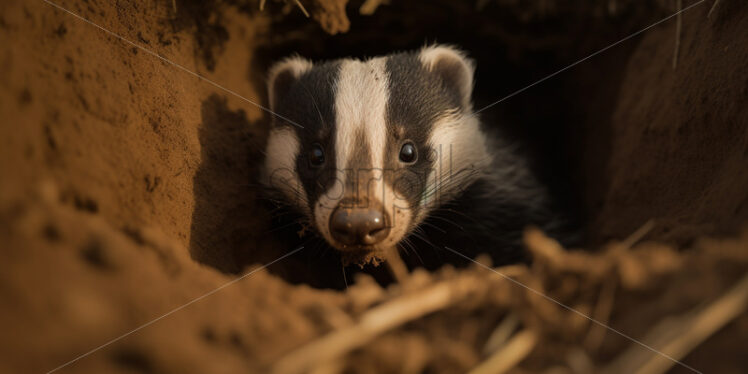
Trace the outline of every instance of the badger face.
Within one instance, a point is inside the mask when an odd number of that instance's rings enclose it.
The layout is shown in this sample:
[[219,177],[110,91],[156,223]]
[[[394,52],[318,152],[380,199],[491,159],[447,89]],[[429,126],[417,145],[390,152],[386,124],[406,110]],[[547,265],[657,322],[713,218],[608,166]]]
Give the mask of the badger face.
[[304,215],[323,238],[350,261],[365,262],[396,246],[421,223],[431,210],[450,200],[475,180],[490,161],[478,121],[472,113],[471,99],[473,67],[460,51],[444,46],[431,46],[416,52],[397,54],[365,60],[344,59],[318,64],[296,57],[281,61],[270,70],[268,86],[270,107],[276,113],[267,143],[264,182],[286,202]]

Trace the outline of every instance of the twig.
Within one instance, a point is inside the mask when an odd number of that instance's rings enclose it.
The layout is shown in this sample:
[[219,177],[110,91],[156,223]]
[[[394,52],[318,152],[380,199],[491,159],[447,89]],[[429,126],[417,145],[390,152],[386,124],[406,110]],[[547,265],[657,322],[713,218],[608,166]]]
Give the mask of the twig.
[[544,233],[536,228],[530,228],[524,231],[524,243],[533,256],[533,270],[539,270],[542,274],[541,266],[546,266],[555,271],[567,271],[590,276],[597,279],[601,279],[605,277],[612,266],[612,262],[606,258],[598,256],[592,256],[588,253],[576,251],[567,251],[555,240],[546,236]]
[[504,373],[513,368],[529,354],[535,346],[537,341],[537,335],[533,332],[529,330],[523,330],[517,334],[500,350],[483,362],[469,372],[469,374],[497,374]]
[[648,350],[642,350],[640,344],[631,347],[606,368],[605,373],[620,373],[657,374],[665,373],[678,361],[684,357],[718,330],[746,311],[748,304],[748,274],[746,274],[734,287],[717,300],[704,308],[699,308],[681,317],[667,317],[657,324],[642,341],[658,351],[668,355],[668,358]]
[[674,70],[677,68],[678,58],[681,40],[682,26],[682,0],[677,0],[677,10],[678,12],[676,26],[676,34],[675,47],[672,66]]
[[637,243],[653,229],[655,225],[653,220],[651,219],[646,222],[638,229],[626,238],[621,244],[626,248],[631,248]]
[[359,7],[359,13],[362,15],[373,15],[376,11],[380,5],[389,3],[389,0],[367,0]]
[[385,252],[386,260],[386,264],[396,281],[401,284],[406,284],[408,277],[408,271],[407,267],[400,256],[396,246]]
[[470,277],[463,277],[441,282],[416,293],[406,293],[395,299],[371,310],[363,315],[358,323],[352,326],[332,332],[312,342],[289,354],[277,362],[273,367],[271,372],[284,374],[303,373],[322,364],[331,362],[345,354],[364,345],[383,333],[401,325],[435,311],[443,309],[463,299],[476,288],[475,278]]
[[[301,0],[293,0],[297,7],[302,11],[304,15],[309,19],[310,15],[300,1]],[[266,0],[260,0],[259,6],[259,10],[263,12],[266,2]]]
[[307,11],[303,5],[300,1],[301,0],[294,0],[295,3],[300,9],[307,18],[311,17],[310,16],[310,15]]
[[520,321],[518,315],[514,312],[510,312],[495,329],[485,343],[482,351],[484,355],[488,355],[494,352],[506,342],[517,327]]
[[[604,323],[607,323],[613,308],[616,284],[617,277],[610,277],[604,281],[594,312],[594,318]],[[585,340],[585,347],[590,350],[596,350],[601,344],[607,330],[607,329],[599,325],[592,325],[592,328],[589,332]]]

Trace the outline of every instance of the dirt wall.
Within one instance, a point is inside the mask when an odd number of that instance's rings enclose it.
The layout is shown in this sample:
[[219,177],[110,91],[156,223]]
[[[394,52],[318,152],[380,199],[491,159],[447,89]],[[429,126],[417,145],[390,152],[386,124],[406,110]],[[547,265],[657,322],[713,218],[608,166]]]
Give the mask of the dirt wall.
[[[709,5],[683,14],[681,35],[676,34],[676,22],[665,25],[645,35],[625,67],[615,105],[607,123],[589,123],[586,131],[588,142],[585,149],[599,151],[582,153],[587,166],[583,169],[588,190],[587,201],[592,231],[598,240],[620,237],[652,218],[658,223],[653,236],[684,243],[694,238],[694,234],[730,234],[748,220],[748,108],[745,104],[748,100],[748,50],[742,46],[747,42],[745,34],[746,6],[737,2],[727,2],[719,7],[708,17]],[[680,44],[675,67],[674,61],[676,39]]]

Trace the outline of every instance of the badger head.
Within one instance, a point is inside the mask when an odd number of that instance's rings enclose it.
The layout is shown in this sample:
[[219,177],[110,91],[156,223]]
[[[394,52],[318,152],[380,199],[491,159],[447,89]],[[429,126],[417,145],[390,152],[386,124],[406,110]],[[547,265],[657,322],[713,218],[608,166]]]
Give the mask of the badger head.
[[264,183],[279,194],[286,203],[304,215],[318,233],[348,261],[365,262],[396,246],[416,228],[431,211],[457,195],[475,180],[490,161],[478,121],[472,112],[471,97],[474,65],[459,50],[444,46],[430,46],[416,52],[397,54],[365,60],[345,59],[316,64],[299,57],[287,58],[270,69],[268,88],[270,108],[275,113],[266,151]]

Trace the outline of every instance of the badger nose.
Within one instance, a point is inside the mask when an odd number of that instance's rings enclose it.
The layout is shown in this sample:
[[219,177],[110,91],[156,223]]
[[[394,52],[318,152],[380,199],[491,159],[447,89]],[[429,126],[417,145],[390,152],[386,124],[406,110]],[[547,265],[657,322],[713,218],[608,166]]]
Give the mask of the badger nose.
[[330,231],[334,239],[345,245],[373,245],[382,241],[388,236],[390,230],[386,223],[385,215],[379,209],[365,208],[349,208],[338,206],[331,215],[330,220]]

